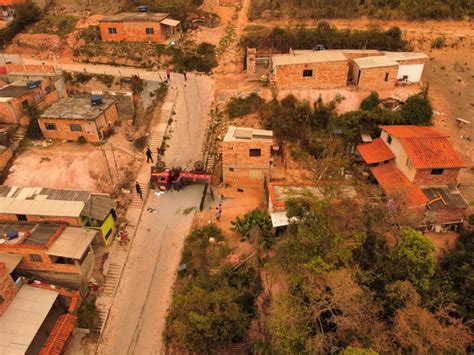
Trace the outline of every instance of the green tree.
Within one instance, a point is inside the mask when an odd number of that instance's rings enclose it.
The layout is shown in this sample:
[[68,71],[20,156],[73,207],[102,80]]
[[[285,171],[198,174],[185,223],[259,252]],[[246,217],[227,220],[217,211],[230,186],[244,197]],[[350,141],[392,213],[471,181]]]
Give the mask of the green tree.
[[380,101],[378,93],[375,91],[373,91],[373,92],[361,102],[360,108],[363,110],[369,111],[375,109],[380,103]]
[[407,124],[420,125],[431,125],[431,121],[433,114],[432,106],[428,98],[422,95],[416,95],[414,96],[410,96],[402,107],[401,110],[401,115]]
[[39,124],[38,120],[39,116],[39,111],[37,107],[32,105],[28,105],[27,110],[28,114],[30,118],[30,122],[27,129],[27,134],[28,138],[34,139],[38,140],[43,138],[43,137]]
[[435,263],[432,254],[436,249],[430,239],[419,232],[412,229],[406,229],[400,232],[400,241],[390,254],[392,273],[395,279],[402,280],[407,280],[420,290],[428,290],[429,282],[435,271]]

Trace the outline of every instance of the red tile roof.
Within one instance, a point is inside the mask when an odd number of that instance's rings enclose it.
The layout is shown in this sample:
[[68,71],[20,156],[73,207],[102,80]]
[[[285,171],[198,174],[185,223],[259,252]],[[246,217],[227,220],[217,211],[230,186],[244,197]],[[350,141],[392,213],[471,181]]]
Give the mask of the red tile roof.
[[58,355],[63,353],[65,346],[77,323],[77,316],[67,313],[67,314],[60,316],[56,322],[49,336],[41,350],[39,355]]
[[423,126],[401,125],[395,125],[391,126],[380,126],[380,128],[399,140],[416,169],[452,168],[464,168],[466,166],[454,149],[448,138],[449,136],[430,127]]
[[437,130],[431,127],[426,126],[406,125],[380,125],[379,127],[391,135],[398,138],[419,138],[426,137],[447,138],[450,136]]
[[380,137],[370,143],[362,144],[357,145],[357,149],[366,163],[369,164],[377,163],[396,158],[395,156],[383,141]]
[[396,166],[392,161],[391,163],[383,164],[375,167],[371,167],[370,169],[373,175],[387,196],[394,198],[395,197],[401,197],[404,201],[407,207],[420,207],[425,205],[428,201],[428,199],[419,187],[411,183]]

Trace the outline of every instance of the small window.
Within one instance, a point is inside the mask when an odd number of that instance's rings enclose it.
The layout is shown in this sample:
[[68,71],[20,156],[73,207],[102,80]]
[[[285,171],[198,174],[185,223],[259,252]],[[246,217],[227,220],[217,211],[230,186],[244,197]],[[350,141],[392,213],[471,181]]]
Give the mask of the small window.
[[303,77],[312,77],[313,75],[313,70],[310,70],[306,69],[304,70],[303,71]]
[[27,110],[29,105],[28,100],[25,100],[21,103],[23,110]]
[[392,141],[392,138],[389,134],[387,137],[387,143],[390,145]]
[[402,81],[407,82],[408,82],[408,75],[404,75]]
[[108,30],[109,34],[117,34],[117,29],[114,27],[109,27]]
[[52,123],[46,123],[45,126],[46,130],[52,131],[53,130],[57,130],[56,124]]
[[16,215],[18,221],[27,221],[27,219],[26,215],[19,214],[21,215]]
[[78,124],[70,124],[69,127],[70,125],[70,130],[74,132],[82,132],[82,126]]
[[154,33],[154,28],[146,28],[146,34],[149,35],[153,35]]
[[31,254],[29,255],[30,261],[35,262],[42,262],[43,260],[41,256],[37,254]]
[[442,175],[444,171],[444,169],[432,169],[431,171],[431,175]]
[[257,157],[261,156],[261,149],[249,149],[249,156],[252,157]]
[[35,101],[38,102],[42,100],[42,96],[41,93],[35,93],[34,96]]
[[387,82],[389,78],[389,74],[387,71],[385,74],[385,80],[384,78],[385,82]]
[[107,241],[111,235],[112,233],[112,228],[110,229],[109,230],[104,237],[105,240]]
[[410,170],[412,167],[412,162],[408,157],[406,161],[406,165]]
[[230,172],[234,172],[234,168],[232,167],[230,167],[229,170]]

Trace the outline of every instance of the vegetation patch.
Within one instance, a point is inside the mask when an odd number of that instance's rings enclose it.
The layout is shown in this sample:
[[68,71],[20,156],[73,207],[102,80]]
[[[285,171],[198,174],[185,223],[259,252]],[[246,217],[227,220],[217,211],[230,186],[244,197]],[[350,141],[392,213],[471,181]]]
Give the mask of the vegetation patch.
[[245,214],[242,218],[237,216],[235,220],[231,222],[232,226],[232,230],[239,234],[243,240],[251,240],[257,244],[260,245],[266,250],[270,249],[274,243],[275,238],[272,234],[272,224],[270,216],[267,212],[259,209],[255,209],[250,212]]
[[215,46],[204,41],[195,48],[172,48],[173,58],[171,61],[175,71],[179,72],[188,71],[195,71],[208,73],[219,64],[217,63]]
[[261,98],[258,94],[253,93],[248,96],[244,97],[235,97],[231,98],[231,99],[227,105],[226,111],[230,118],[242,117],[248,114],[254,113],[258,111],[265,101],[265,100]]
[[0,30],[0,47],[3,48],[10,43],[13,38],[19,33],[23,31],[27,26],[32,24],[39,20],[43,17],[43,13],[39,7],[34,3],[29,0],[24,3],[15,5],[15,18],[5,27]]
[[66,35],[74,31],[79,18],[75,16],[63,15],[59,16],[45,15],[43,19],[37,22],[29,29],[29,33],[37,33],[50,34],[62,36]]

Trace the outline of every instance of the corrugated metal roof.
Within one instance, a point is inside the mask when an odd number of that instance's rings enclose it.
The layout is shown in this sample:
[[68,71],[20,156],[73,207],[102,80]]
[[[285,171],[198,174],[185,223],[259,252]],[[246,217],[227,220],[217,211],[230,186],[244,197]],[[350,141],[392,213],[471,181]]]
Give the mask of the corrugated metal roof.
[[180,21],[167,18],[163,19],[165,20],[160,21],[161,24],[169,26],[174,27],[178,26],[180,23]]
[[341,52],[323,51],[316,51],[311,53],[297,54],[292,54],[272,55],[272,62],[274,67],[282,65],[300,64],[325,62],[346,61],[348,60]]
[[166,13],[132,12],[124,12],[114,15],[110,16],[106,16],[99,20],[99,22],[160,22],[170,15]]
[[427,59],[429,58],[425,53],[421,52],[383,52],[384,55],[396,61],[410,60],[421,59]]
[[76,217],[80,216],[80,215],[85,203],[82,201],[66,201],[44,200],[21,200],[13,198],[0,198],[0,213],[10,214],[31,215],[45,216]]
[[63,257],[80,260],[97,234],[97,231],[89,229],[85,229],[76,227],[66,227],[49,248],[46,254],[54,256]]
[[359,68],[363,69],[381,67],[397,66],[400,65],[396,61],[389,57],[385,56],[373,56],[369,57],[358,58],[354,59],[354,61],[357,65]]
[[92,194],[90,199],[86,202],[82,211],[81,212],[81,216],[95,219],[101,221],[105,220],[111,211],[116,209],[116,201],[109,197],[108,195]]
[[249,128],[230,126],[224,138],[224,142],[237,141],[265,140],[273,140],[273,131],[269,130],[265,130]]
[[17,266],[19,264],[23,257],[21,255],[8,253],[2,252],[0,252],[0,262],[5,262],[7,269],[8,273],[12,273]]

